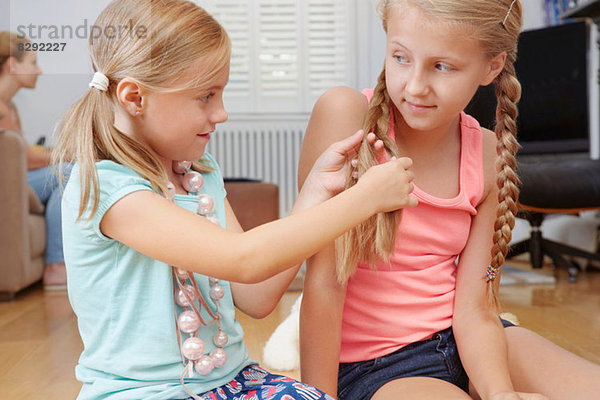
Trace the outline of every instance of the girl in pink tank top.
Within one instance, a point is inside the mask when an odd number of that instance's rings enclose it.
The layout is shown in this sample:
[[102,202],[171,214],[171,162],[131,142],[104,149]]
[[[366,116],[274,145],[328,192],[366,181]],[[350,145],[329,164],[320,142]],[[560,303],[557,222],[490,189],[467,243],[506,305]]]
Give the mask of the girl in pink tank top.
[[[367,169],[392,157],[410,157],[414,176],[412,196],[419,205],[373,217],[308,260],[301,314],[300,333],[302,380],[342,399],[396,399],[400,398],[469,399],[469,392],[485,399],[592,399],[600,392],[600,367],[563,350],[538,335],[499,319],[496,289],[517,209],[518,180],[515,171],[517,107],[521,88],[514,71],[522,8],[519,0],[381,0],[379,9],[387,35],[386,61],[375,88],[358,92],[349,88],[333,88],[322,96],[314,107],[302,151],[299,176],[301,185],[317,155],[331,142],[362,128],[377,137],[373,146],[363,141],[354,175],[348,178],[348,187],[356,183]],[[496,132],[483,130],[475,120],[463,112],[479,85],[495,83],[498,104]]]

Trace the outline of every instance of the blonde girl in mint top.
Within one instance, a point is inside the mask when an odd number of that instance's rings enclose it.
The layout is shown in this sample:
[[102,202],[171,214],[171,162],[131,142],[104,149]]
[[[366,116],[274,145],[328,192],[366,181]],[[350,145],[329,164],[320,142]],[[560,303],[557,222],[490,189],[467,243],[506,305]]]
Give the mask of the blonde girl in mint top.
[[204,150],[217,124],[227,121],[222,95],[228,80],[231,45],[227,33],[211,16],[193,2],[180,0],[116,0],[107,5],[94,24],[102,33],[91,36],[89,46],[94,75],[85,94],[65,116],[54,156],[57,162],[74,161],[73,172],[67,184],[62,209],[69,298],[75,312],[84,348],[75,372],[82,385],[79,399],[181,399],[186,398],[321,399],[330,397],[316,389],[289,378],[268,373],[249,358],[234,306],[257,319],[270,314],[296,273],[300,262],[346,231],[375,214],[413,206],[410,161],[402,157],[368,169],[356,186],[343,192],[345,177],[364,135],[362,130],[326,149],[298,197],[292,216],[243,232],[227,200],[219,167]]
[[[515,173],[517,103],[521,89],[513,69],[521,23],[522,6],[518,0],[381,0],[378,8],[387,36],[385,64],[374,89],[361,92],[345,87],[331,89],[316,102],[304,140],[299,176],[302,184],[318,154],[331,142],[349,135],[360,127],[376,134],[375,144],[362,144],[354,173],[347,176],[350,189],[367,168],[391,157],[409,157],[413,161],[414,189],[410,196],[419,202],[417,207],[379,215],[363,223],[308,260],[300,318],[301,380],[343,400],[382,399],[527,399],[595,399],[600,391],[600,367],[573,355],[537,335],[498,318],[496,287],[514,222],[519,182]],[[495,83],[498,102],[496,132],[482,130],[476,120],[462,112],[479,86]]]

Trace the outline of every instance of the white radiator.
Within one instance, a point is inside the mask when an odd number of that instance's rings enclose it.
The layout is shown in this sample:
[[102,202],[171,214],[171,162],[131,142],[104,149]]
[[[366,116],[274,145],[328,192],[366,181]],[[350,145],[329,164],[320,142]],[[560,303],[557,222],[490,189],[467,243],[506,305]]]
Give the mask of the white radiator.
[[239,126],[218,127],[212,135],[206,150],[214,157],[221,167],[224,178],[248,178],[276,184],[279,188],[279,210],[281,218],[289,214],[297,196],[297,171],[300,151],[305,124],[278,127],[272,124],[263,126],[252,124],[252,128],[246,128]]

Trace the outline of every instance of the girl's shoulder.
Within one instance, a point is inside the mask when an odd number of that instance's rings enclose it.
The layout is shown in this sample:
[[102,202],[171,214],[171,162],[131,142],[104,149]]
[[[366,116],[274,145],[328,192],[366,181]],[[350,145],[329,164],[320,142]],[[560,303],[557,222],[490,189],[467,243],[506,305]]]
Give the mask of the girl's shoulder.
[[361,120],[368,110],[369,97],[364,93],[349,87],[339,86],[328,90],[320,97],[315,105],[315,111],[324,111],[330,114],[341,115],[347,116],[352,115],[361,114]]
[[362,93],[354,89],[347,87],[335,87],[325,92],[317,101],[313,109],[305,136],[306,141],[311,143],[311,138],[316,136],[317,142],[322,143],[316,147],[322,151],[331,143],[349,136],[358,130],[362,128],[363,121],[368,109],[368,100]]

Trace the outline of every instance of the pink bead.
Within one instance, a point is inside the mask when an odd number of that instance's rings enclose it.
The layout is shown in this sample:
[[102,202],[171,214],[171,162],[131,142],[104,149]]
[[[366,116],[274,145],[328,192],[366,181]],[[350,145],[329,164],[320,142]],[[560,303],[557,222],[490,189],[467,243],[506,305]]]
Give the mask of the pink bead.
[[190,337],[183,342],[182,347],[182,354],[187,358],[191,360],[198,360],[204,354],[205,346],[204,342],[200,339],[196,337]]
[[188,271],[178,267],[175,270],[176,273],[179,278],[179,279],[184,280],[188,279],[189,275],[188,276]]
[[169,200],[173,200],[174,197],[176,193],[176,190],[174,185],[172,182],[168,182],[166,187],[167,189],[167,193],[165,193],[165,197]]
[[201,174],[195,171],[190,171],[184,175],[182,184],[186,191],[194,193],[198,192],[201,188],[204,182],[204,180]]
[[183,290],[179,289],[177,294],[176,299],[177,304],[183,307],[187,307],[191,304],[187,299],[184,294],[184,290],[186,292],[192,303],[193,302],[197,299],[196,293],[194,287],[188,284],[184,284],[186,285],[183,285]]
[[224,291],[223,287],[217,284],[216,284],[210,288],[210,292],[209,294],[212,300],[219,300],[223,297],[225,292]]
[[214,367],[220,367],[224,366],[227,360],[227,356],[225,351],[221,348],[216,348],[210,352],[210,356],[212,359]]
[[228,342],[228,336],[225,332],[221,331],[218,331],[213,337],[213,341],[216,346],[220,347],[224,347]]
[[180,174],[183,174],[190,170],[192,164],[191,161],[173,161],[172,168],[173,172]]
[[183,312],[179,315],[178,320],[179,329],[183,332],[187,333],[191,333],[196,331],[201,327],[201,322],[195,312],[189,310]]
[[212,358],[206,355],[203,356],[195,362],[195,368],[197,372],[201,375],[206,375],[210,373],[214,368],[214,366]]
[[212,210],[214,206],[214,202],[211,196],[207,194],[200,194],[198,197],[198,206],[197,210],[198,214],[206,215],[210,213]]
[[217,217],[213,216],[208,216],[205,218],[214,224],[217,225],[221,226],[220,225],[220,223]]
[[209,281],[210,285],[216,285],[221,281],[218,279],[213,277],[209,277]]

